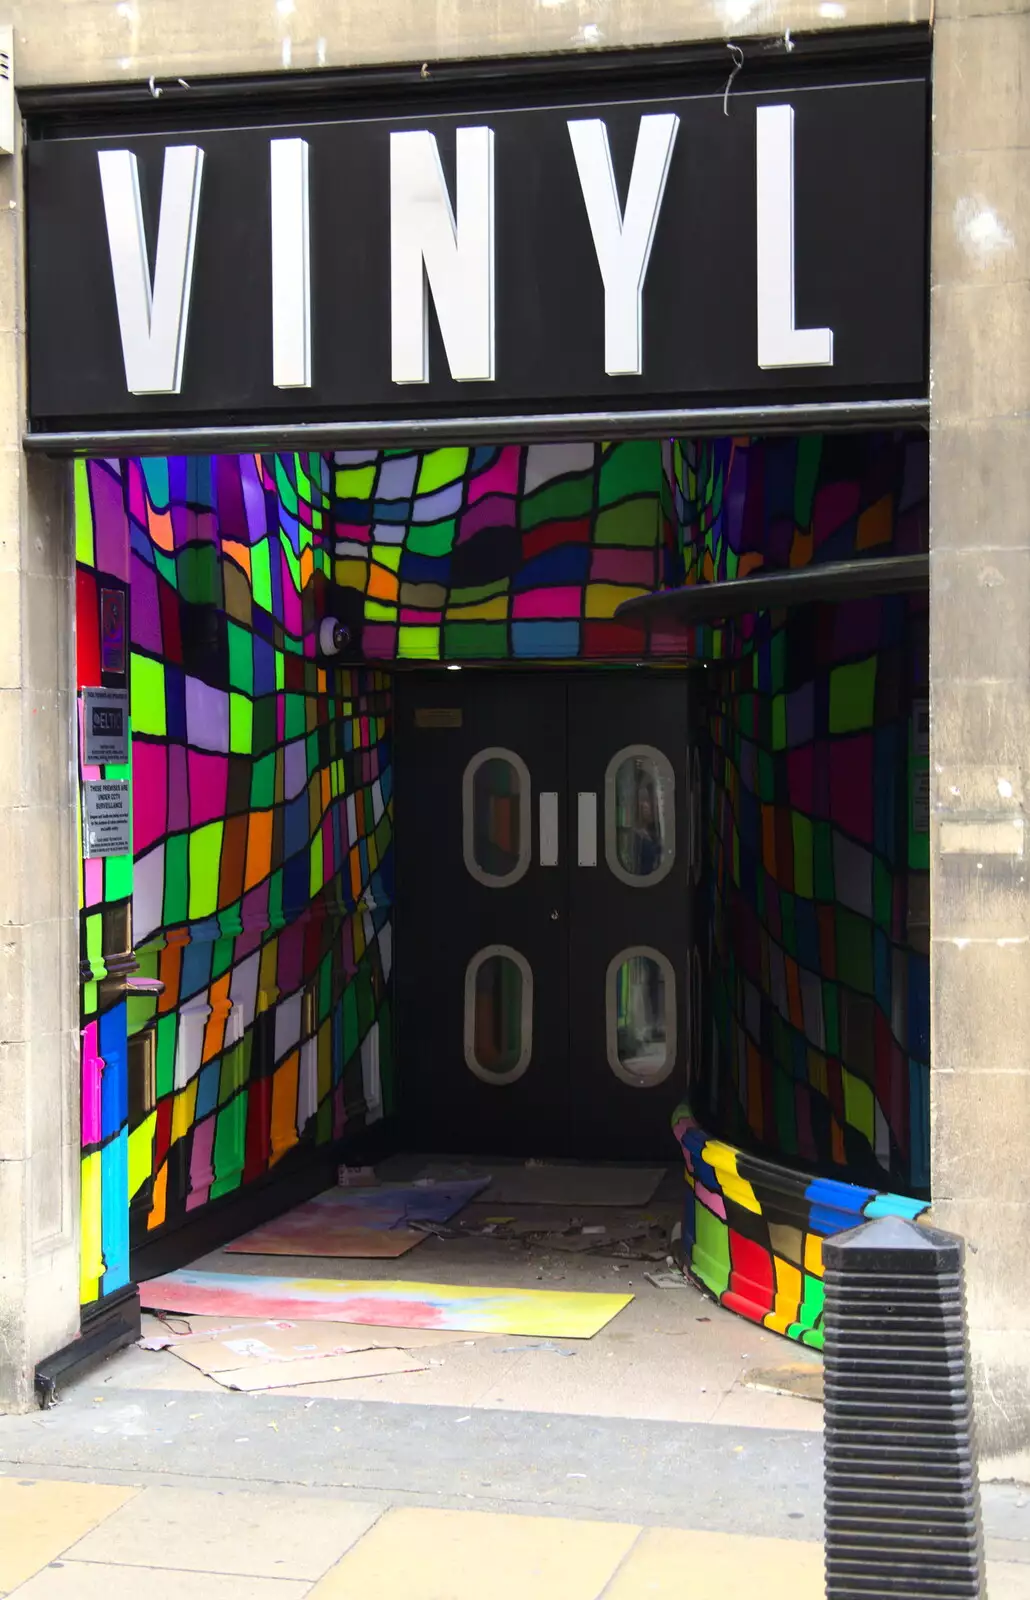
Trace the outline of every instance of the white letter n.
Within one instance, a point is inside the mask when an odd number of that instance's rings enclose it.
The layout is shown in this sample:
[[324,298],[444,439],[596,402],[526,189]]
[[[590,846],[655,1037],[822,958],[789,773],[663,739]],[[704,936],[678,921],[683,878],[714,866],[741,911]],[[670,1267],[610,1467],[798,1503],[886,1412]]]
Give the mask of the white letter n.
[[457,381],[493,381],[495,360],[494,292],[494,181],[493,130],[485,126],[456,130],[456,207],[452,209],[435,136],[427,131],[391,132],[391,308],[392,378],[395,383],[426,383],[429,378],[428,329],[428,292],[432,292],[451,375]]

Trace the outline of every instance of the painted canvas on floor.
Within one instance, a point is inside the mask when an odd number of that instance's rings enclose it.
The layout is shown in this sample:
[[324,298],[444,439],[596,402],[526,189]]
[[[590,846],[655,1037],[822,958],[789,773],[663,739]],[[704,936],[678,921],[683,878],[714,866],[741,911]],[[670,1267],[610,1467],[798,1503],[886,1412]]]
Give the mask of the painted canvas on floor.
[[590,1339],[632,1301],[633,1295],[462,1286],[384,1281],[296,1279],[189,1271],[179,1271],[140,1285],[142,1308],[190,1314],[265,1319],[309,1319],[395,1327],[435,1328],[476,1333]]
[[426,1236],[411,1224],[445,1223],[491,1183],[490,1177],[435,1184],[429,1183],[350,1189],[332,1188],[225,1246],[230,1253],[339,1258],[392,1258],[405,1253]]

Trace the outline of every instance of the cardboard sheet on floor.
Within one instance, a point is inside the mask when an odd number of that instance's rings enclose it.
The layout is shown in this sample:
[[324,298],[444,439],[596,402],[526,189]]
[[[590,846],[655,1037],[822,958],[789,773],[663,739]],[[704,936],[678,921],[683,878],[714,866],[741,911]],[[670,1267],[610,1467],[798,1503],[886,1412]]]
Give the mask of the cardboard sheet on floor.
[[[378,1325],[371,1327],[349,1323],[346,1334],[341,1334],[340,1324],[331,1322],[321,1323],[305,1320],[298,1323],[279,1321],[271,1324],[257,1321],[240,1322],[236,1319],[192,1314],[188,1316],[177,1313],[161,1314],[147,1313],[143,1325],[144,1338],[155,1337],[154,1348],[168,1348],[188,1342],[188,1335],[196,1336],[197,1341],[219,1339],[242,1329],[242,1337],[249,1330],[271,1327],[287,1331],[296,1326],[299,1330],[298,1337],[325,1338],[334,1351],[343,1342],[351,1349],[383,1348],[420,1349],[470,1341],[465,1332],[420,1328],[400,1328]],[[159,1344],[155,1340],[165,1332],[170,1336]]]
[[206,1375],[285,1362],[310,1361],[359,1352],[406,1349],[457,1342],[465,1336],[461,1333],[434,1330],[364,1327],[333,1322],[289,1321],[250,1321],[229,1326],[217,1322],[188,1336],[171,1339],[165,1348]]
[[[526,1205],[567,1206],[575,1208],[596,1206],[629,1207],[646,1205],[653,1197],[665,1174],[663,1168],[603,1167],[569,1164],[535,1163],[531,1165],[508,1167],[496,1172],[481,1199],[493,1206]],[[454,1175],[445,1167],[430,1166],[425,1169],[425,1176],[443,1183]]]
[[364,1188],[334,1187],[225,1246],[230,1253],[336,1258],[396,1259],[421,1242],[425,1235],[410,1223],[446,1223],[491,1182],[489,1173],[469,1179]]
[[250,1393],[327,1382],[336,1382],[394,1375],[426,1370],[427,1364],[400,1350],[374,1349],[346,1354],[272,1363],[258,1367],[212,1373],[212,1377],[225,1388]]
[[591,1338],[634,1298],[631,1294],[618,1294],[460,1286],[392,1281],[289,1279],[250,1274],[223,1274],[183,1269],[139,1286],[142,1308],[268,1320],[310,1320],[399,1327],[439,1328],[472,1333]]
[[385,1229],[339,1227],[321,1218],[299,1219],[290,1214],[224,1246],[227,1253],[251,1255],[277,1255],[308,1258],[315,1257],[350,1259],[398,1259],[423,1241],[426,1233],[405,1228]]
[[214,1375],[224,1371],[254,1369],[272,1364],[321,1358],[367,1351],[368,1343],[359,1336],[353,1336],[338,1323],[317,1324],[297,1322],[270,1321],[242,1323],[210,1333],[201,1333],[177,1340],[168,1347],[180,1359],[207,1375]]

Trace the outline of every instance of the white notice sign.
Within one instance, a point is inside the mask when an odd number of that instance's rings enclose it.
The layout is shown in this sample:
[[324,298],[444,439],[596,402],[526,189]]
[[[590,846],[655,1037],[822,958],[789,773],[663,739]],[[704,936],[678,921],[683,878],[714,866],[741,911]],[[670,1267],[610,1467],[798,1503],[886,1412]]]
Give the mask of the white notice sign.
[[87,781],[82,784],[83,855],[86,859],[127,854],[131,848],[130,817],[130,784],[125,781]]

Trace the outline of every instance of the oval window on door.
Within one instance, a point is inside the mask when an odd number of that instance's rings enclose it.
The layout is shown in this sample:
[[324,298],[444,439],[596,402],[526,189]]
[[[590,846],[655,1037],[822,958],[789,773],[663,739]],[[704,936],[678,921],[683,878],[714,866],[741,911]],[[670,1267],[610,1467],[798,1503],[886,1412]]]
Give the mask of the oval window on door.
[[463,853],[466,868],[472,877],[485,886],[495,888],[510,886],[521,878],[529,867],[531,851],[531,781],[527,765],[514,751],[500,747],[488,747],[479,751],[468,764],[463,775],[462,792],[463,818]]
[[533,984],[532,971],[525,957],[511,947],[497,944],[485,947],[473,956],[467,967],[465,981],[464,1033],[465,1059],[469,1070],[483,1081],[495,1085],[511,1083],[523,1075],[529,1065],[532,1049],[533,1003]]
[[650,887],[665,878],[675,860],[675,780],[671,763],[661,751],[648,745],[632,745],[617,751],[607,766],[605,781],[605,853],[608,866],[615,877],[629,886]]
[[606,976],[606,1029],[608,1062],[613,1074],[634,1087],[649,1088],[663,1082],[673,1070],[677,1050],[675,980],[671,962],[660,952],[650,947],[638,946],[621,950],[609,963]]

